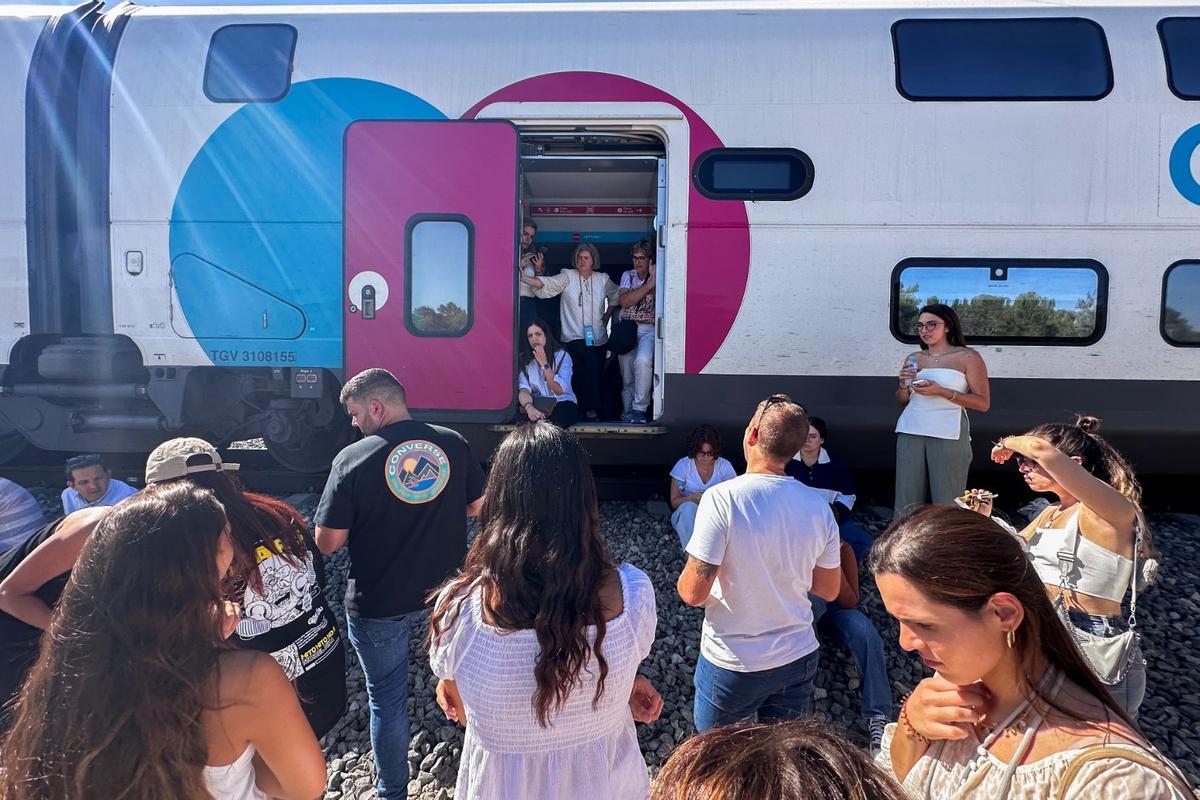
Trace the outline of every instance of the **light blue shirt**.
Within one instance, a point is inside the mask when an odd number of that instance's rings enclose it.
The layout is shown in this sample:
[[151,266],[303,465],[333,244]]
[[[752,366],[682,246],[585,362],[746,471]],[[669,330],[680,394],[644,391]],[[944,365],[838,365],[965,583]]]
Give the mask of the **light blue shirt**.
[[106,494],[96,501],[91,503],[86,502],[75,488],[68,487],[62,493],[61,497],[64,513],[69,514],[83,508],[94,507],[111,506],[136,493],[136,489],[117,479],[111,479]]

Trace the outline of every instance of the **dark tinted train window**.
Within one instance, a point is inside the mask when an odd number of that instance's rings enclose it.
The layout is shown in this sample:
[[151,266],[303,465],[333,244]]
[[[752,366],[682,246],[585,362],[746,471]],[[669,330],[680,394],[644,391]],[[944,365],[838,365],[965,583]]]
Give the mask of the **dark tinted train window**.
[[708,198],[735,200],[794,200],[806,194],[812,188],[814,173],[812,160],[801,151],[789,148],[725,148],[705,152],[697,159],[693,174],[693,180],[699,192]]
[[423,216],[413,218],[407,225],[406,260],[407,303],[406,322],[408,328],[414,335],[434,337],[455,337],[464,335],[471,328],[474,230],[468,218],[456,215],[447,217]]
[[274,102],[283,98],[290,88],[293,59],[297,36],[296,29],[290,25],[272,24],[228,25],[216,31],[211,39],[205,68],[204,89],[206,96],[214,102]]
[[1166,62],[1169,88],[1180,98],[1190,100],[1200,100],[1200,16],[1190,18],[1169,18],[1161,20],[1158,27]]
[[1096,342],[1104,332],[1108,273],[1101,264],[1087,260],[968,259],[908,259],[896,267],[892,276],[892,332],[901,342],[918,343],[914,327],[920,307],[939,302],[953,307],[960,318],[968,343],[995,343],[1084,345]]
[[898,91],[910,100],[1095,100],[1106,96],[1112,87],[1112,69],[1105,36],[1100,26],[1089,20],[1074,18],[1043,18],[1035,19],[927,19],[898,21],[893,27]]
[[1200,261],[1178,262],[1168,269],[1164,278],[1163,301],[1161,320],[1161,334],[1166,341],[1176,346],[1200,346]]

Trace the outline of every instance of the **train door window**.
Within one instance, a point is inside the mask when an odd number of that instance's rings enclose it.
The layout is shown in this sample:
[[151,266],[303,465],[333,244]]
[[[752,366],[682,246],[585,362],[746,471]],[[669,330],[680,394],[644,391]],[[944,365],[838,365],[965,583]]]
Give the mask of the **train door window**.
[[804,152],[791,148],[724,148],[706,151],[696,161],[693,173],[693,183],[701,194],[712,199],[725,200],[771,200],[790,201],[804,196],[812,188],[814,177],[813,162]]
[[1111,61],[1104,30],[1093,21],[1079,18],[1029,18],[1025,19],[911,19],[898,21],[892,28],[898,91],[909,100],[1017,101],[1024,100],[1099,100],[1110,92],[1114,83]]
[[1200,347],[1200,261],[1180,261],[1168,268],[1164,277],[1160,333],[1169,344],[1182,347]]
[[893,271],[891,327],[894,336],[905,343],[919,343],[914,327],[919,308],[938,302],[952,307],[960,317],[965,337],[971,343],[996,344],[1088,345],[1100,340],[1106,324],[1107,272],[1100,263],[1090,260],[974,259],[931,259],[913,258],[900,263]]
[[290,88],[297,32],[293,26],[281,24],[242,24],[222,27],[214,33],[210,42],[205,68],[203,87],[206,96],[216,103],[275,102],[286,96]]
[[452,217],[418,216],[410,219],[406,227],[406,326],[413,335],[444,338],[462,336],[470,329],[473,319],[473,310],[471,286],[474,268],[473,226],[467,217],[457,215]]
[[1200,100],[1200,17],[1177,17],[1160,20],[1158,29],[1166,63],[1168,84],[1172,92],[1181,99],[1190,100]]

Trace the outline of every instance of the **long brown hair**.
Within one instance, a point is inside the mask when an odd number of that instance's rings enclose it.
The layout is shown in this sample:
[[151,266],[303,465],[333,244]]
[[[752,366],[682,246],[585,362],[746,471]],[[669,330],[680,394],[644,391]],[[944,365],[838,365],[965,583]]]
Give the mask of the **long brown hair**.
[[200,714],[211,705],[222,644],[218,610],[221,599],[216,562],[220,536],[227,520],[214,494],[185,482],[170,486],[152,486],[114,507],[84,545],[41,646],[40,653],[17,700],[14,725],[3,747],[0,800],[210,800],[201,776],[208,752]]
[[[263,594],[262,577],[257,567],[258,561],[256,550],[261,543],[299,569],[310,553],[307,543],[308,529],[298,512],[287,503],[268,496],[244,491],[235,477],[227,471],[193,472],[179,479],[161,482],[165,485],[188,481],[212,492],[223,505],[230,524],[230,539],[234,552],[234,565],[237,575],[259,594]],[[204,453],[191,458],[206,459]],[[187,464],[193,465],[190,457]]]
[[[961,324],[959,317],[953,308],[945,304],[936,303],[923,306],[918,312],[917,319],[922,314],[929,313],[939,318],[945,324],[947,341],[953,346],[962,347],[966,346]],[[921,340],[920,349],[927,350],[928,346]]]
[[713,728],[684,742],[672,754],[655,779],[649,800],[905,800],[905,792],[893,778],[874,764],[866,754],[816,720],[811,718],[778,723],[744,723]]
[[[534,629],[541,650],[533,667],[537,686],[532,703],[539,724],[548,726],[552,712],[562,708],[590,657],[595,656],[599,678],[593,705],[601,699],[609,666],[601,651],[607,627],[599,588],[615,569],[600,527],[595,487],[586,452],[572,434],[552,425],[520,426],[502,441],[493,457],[479,520],[480,531],[468,552],[463,569],[430,595],[438,599],[430,620],[430,642],[437,642],[454,625],[472,588],[478,585],[482,604],[496,626],[505,630]],[[588,626],[595,626],[594,644],[589,644]]]
[[1085,721],[1076,712],[1064,707],[1039,689],[1041,675],[1034,674],[1040,658],[1062,671],[1066,679],[1083,688],[1135,731],[1139,730],[1087,664],[1051,603],[1043,584],[1017,539],[990,519],[969,510],[933,505],[921,507],[895,521],[876,541],[869,554],[869,568],[875,575],[892,574],[908,580],[930,599],[974,615],[998,592],[1014,594],[1024,608],[1024,619],[1015,632],[1014,648],[1029,696],[1074,719]]

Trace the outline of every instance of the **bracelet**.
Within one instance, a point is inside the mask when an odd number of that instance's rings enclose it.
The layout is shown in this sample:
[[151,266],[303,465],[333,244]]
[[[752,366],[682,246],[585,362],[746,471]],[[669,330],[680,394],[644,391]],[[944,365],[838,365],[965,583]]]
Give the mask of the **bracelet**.
[[899,712],[898,719],[902,727],[908,736],[926,745],[930,744],[931,740],[918,732],[912,725],[908,717],[907,708],[907,702],[911,696],[912,692],[908,692],[902,701]]
[[532,405],[532,402],[527,402],[521,406],[522,410],[527,412],[528,408]]
[[952,395],[947,399],[951,402],[954,402],[960,393],[956,390],[951,389]]

